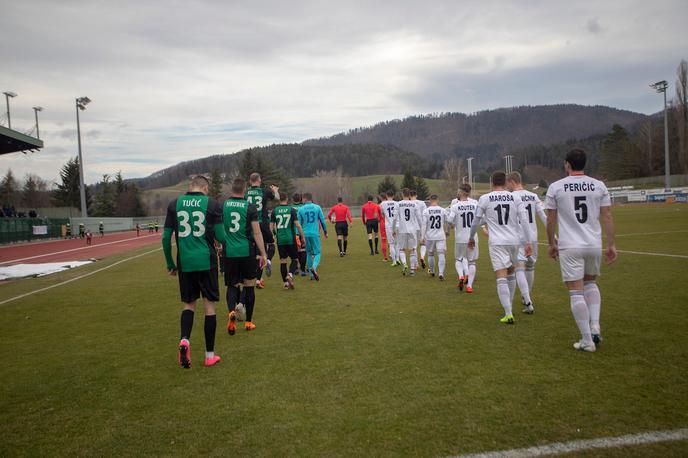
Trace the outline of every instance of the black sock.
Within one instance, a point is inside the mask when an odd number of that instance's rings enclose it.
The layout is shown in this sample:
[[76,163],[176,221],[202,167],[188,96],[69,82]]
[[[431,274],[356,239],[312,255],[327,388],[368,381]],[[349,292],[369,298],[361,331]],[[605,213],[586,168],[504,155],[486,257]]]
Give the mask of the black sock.
[[190,339],[193,325],[194,315],[194,311],[186,309],[181,312],[181,339]]
[[299,259],[300,267],[301,271],[305,272],[307,269],[307,264],[306,253],[305,251],[299,253]]
[[251,323],[254,309],[255,301],[255,287],[244,287],[243,289],[246,294],[246,300],[245,304],[246,310],[246,321]]
[[375,250],[377,253],[378,249],[378,237],[375,237]]
[[284,282],[288,281],[287,280],[287,267],[286,263],[281,263],[280,265],[280,269],[283,281]]
[[226,295],[228,308],[228,312],[234,311],[239,299],[241,293],[238,287],[232,285],[228,287]]
[[[259,280],[261,280],[262,279],[263,269],[259,269],[257,273],[256,279]],[[243,300],[242,303],[245,303]]]
[[290,265],[289,272],[293,275],[297,274],[298,264],[296,259],[291,259],[291,263]]
[[348,244],[348,240],[344,240],[343,245],[343,250],[346,254]]
[[368,242],[370,247],[371,253],[373,250],[373,243],[372,239],[369,239]]
[[272,260],[275,254],[275,245],[274,243],[270,243],[267,247],[267,258],[270,260]]
[[342,244],[342,240],[339,240],[338,238],[338,243],[339,251],[341,252],[343,251]]
[[216,323],[217,325],[216,315],[206,315],[205,318],[204,328],[205,336],[206,352],[214,352],[214,347],[216,332]]

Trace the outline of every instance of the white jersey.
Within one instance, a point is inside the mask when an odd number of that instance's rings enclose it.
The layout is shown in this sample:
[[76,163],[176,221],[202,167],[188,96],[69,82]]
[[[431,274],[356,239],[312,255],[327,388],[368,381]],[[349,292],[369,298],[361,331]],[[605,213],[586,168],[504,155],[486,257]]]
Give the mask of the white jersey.
[[422,222],[422,216],[416,203],[416,202],[408,200],[403,200],[398,203],[398,211],[394,218],[394,226],[399,234],[417,234],[420,230]]
[[459,202],[459,199],[458,198],[454,198],[454,200],[453,198],[450,204],[450,207],[454,206],[455,204]]
[[[455,243],[469,243],[471,228],[476,219],[475,219],[477,210],[478,202],[472,199],[469,199],[465,201],[460,201],[457,199],[452,205],[449,211],[448,218],[448,222],[454,226],[455,230]],[[477,242],[477,231],[473,239]]]
[[444,227],[446,223],[447,211],[443,208],[439,206],[430,206],[423,211],[422,232],[422,239],[429,241],[442,241],[446,240],[446,236]]
[[[476,219],[478,225],[487,224],[488,230],[489,245],[520,245],[522,238],[532,241],[533,239],[528,226],[521,226],[519,220],[527,221],[527,216],[524,204],[519,196],[508,191],[493,191],[483,195],[479,198]],[[521,232],[525,232],[524,237]]]
[[[425,202],[417,199],[413,199],[415,200],[412,200],[418,209],[421,216],[421,218],[427,208],[427,206]],[[422,227],[422,223],[421,221],[421,225]]]
[[[524,189],[512,191],[520,197],[524,204],[528,217],[525,223],[529,226],[530,231],[534,238],[533,240],[537,240],[538,229],[536,219],[536,213],[546,228],[547,218],[545,213],[543,204],[538,195]],[[526,240],[522,238],[521,242],[525,244]],[[522,225],[525,222],[520,221]]]
[[611,206],[610,195],[604,183],[593,178],[583,175],[573,175],[562,179],[552,184],[548,189],[545,202],[545,209],[557,210],[558,233],[559,239],[558,245],[560,249],[575,248],[602,248],[602,233],[599,221],[600,208]]
[[398,207],[398,203],[393,200],[385,200],[380,203],[380,207],[385,219],[385,223],[388,227],[392,227],[394,219],[396,215]]

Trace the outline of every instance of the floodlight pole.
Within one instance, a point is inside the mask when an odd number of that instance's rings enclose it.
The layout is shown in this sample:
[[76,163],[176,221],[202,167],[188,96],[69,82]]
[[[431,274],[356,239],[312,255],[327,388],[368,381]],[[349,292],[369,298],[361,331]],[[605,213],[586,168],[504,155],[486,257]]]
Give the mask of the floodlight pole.
[[665,160],[665,191],[671,191],[670,174],[670,166],[669,145],[668,128],[667,105],[666,91],[667,87],[665,85],[663,91],[664,99],[664,126]]
[[36,138],[40,139],[39,125],[38,118],[38,112],[43,110],[43,108],[41,107],[33,107],[33,109],[35,113],[35,118],[36,134]]
[[473,157],[469,157],[468,159],[467,157],[468,169],[468,179],[469,183],[471,186],[472,188],[474,185],[473,180],[472,165]]
[[8,125],[8,128],[11,129],[11,125],[10,108],[9,101],[10,97],[15,97],[16,95],[17,94],[9,91],[3,92],[4,96],[5,94],[6,102],[6,109]]
[[77,125],[78,147],[79,167],[80,189],[80,194],[81,216],[84,218],[88,217],[87,210],[84,178],[82,149],[81,142],[79,109],[85,109],[85,105],[80,103],[80,98],[76,98],[76,113]]

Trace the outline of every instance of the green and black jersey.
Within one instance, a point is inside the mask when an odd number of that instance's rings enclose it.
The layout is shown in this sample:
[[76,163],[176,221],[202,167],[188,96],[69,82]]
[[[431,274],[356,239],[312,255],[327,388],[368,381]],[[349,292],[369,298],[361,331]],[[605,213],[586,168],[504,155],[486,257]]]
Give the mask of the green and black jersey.
[[190,272],[210,270],[217,267],[217,256],[214,246],[216,226],[222,224],[222,208],[219,202],[199,192],[190,192],[179,197],[168,205],[165,223],[165,234],[163,241],[169,268],[171,259],[171,249],[165,246],[165,238],[169,244],[169,233],[174,231],[177,247],[177,270],[184,272]]
[[258,220],[262,226],[269,223],[268,212],[268,203],[275,199],[275,194],[270,188],[252,187],[247,190],[245,197],[248,203],[255,205],[257,211],[259,216]]
[[292,205],[281,205],[273,209],[271,220],[275,225],[278,246],[284,246],[291,245],[296,243],[296,227],[295,222],[298,221],[297,211]]
[[259,213],[256,206],[250,203],[246,199],[233,197],[224,202],[223,209],[223,215],[224,227],[226,234],[226,242],[224,246],[224,256],[228,258],[241,258],[255,255],[255,244],[253,237],[251,223],[255,221],[259,221]]

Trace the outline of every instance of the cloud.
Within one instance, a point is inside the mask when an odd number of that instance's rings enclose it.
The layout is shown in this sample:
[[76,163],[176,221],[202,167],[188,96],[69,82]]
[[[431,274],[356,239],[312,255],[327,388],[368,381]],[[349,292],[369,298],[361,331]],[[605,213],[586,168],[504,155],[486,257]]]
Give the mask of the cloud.
[[195,0],[92,2],[82,0],[14,2],[1,0],[0,30],[11,41],[0,49],[4,90],[13,90],[20,95],[12,101],[12,125],[23,131],[33,127],[32,105],[45,106],[39,121],[46,148],[38,154],[0,157],[0,171],[10,167],[20,175],[30,170],[54,181],[63,162],[77,153],[74,98],[86,95],[94,101],[80,115],[86,179],[90,182],[121,169],[126,177],[145,175],[176,162],[276,142],[295,142],[385,120],[434,111],[474,111],[508,105],[569,102],[606,104],[648,113],[657,111],[657,98],[646,90],[647,82],[671,78],[680,59],[686,57],[683,37],[688,15],[684,0],[668,0],[655,4],[637,0],[603,2],[588,0],[566,3],[538,0],[432,1],[393,0],[340,2],[334,11],[330,2],[261,0],[242,3]]

